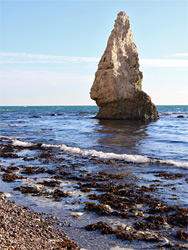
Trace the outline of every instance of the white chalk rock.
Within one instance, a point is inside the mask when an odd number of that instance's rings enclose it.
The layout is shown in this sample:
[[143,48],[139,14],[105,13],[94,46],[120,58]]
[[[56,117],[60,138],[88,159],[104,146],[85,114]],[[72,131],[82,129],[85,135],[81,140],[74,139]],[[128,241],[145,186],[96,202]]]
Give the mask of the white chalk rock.
[[133,35],[130,26],[129,19],[125,12],[120,12],[117,17],[115,24],[110,36],[104,53],[98,65],[98,69],[95,75],[95,79],[92,87],[90,93],[91,98],[96,101],[96,102],[99,107],[99,111],[96,118],[103,119],[142,119],[147,120],[158,119],[158,113],[155,105],[151,102],[151,98],[146,93],[142,91],[142,81],[143,77],[142,73],[139,69],[139,61],[136,44],[133,41]]

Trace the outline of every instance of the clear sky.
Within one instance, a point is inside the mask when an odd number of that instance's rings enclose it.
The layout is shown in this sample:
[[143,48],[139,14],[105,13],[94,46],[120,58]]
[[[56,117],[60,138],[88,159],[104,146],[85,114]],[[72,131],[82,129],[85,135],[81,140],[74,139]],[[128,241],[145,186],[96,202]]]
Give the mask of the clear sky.
[[0,52],[1,57],[0,68],[0,105],[92,105],[96,103],[90,99],[89,92],[92,85],[99,60],[105,49],[109,35],[114,26],[114,22],[119,11],[125,11],[129,17],[134,41],[137,45],[140,61],[140,67],[143,74],[143,90],[148,93],[156,104],[176,104],[184,105],[188,104],[188,0],[150,0],[146,1],[122,0],[87,0],[83,1],[45,0],[0,0],[1,8],[1,28],[0,33],[1,37]]

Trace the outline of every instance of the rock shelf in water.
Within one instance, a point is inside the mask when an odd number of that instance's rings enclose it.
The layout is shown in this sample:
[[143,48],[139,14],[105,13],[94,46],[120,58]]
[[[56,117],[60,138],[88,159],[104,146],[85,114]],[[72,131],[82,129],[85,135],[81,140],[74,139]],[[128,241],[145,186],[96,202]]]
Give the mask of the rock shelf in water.
[[110,36],[104,53],[98,65],[98,69],[95,75],[95,79],[92,87],[90,93],[91,98],[96,101],[96,102],[99,107],[99,111],[96,117],[100,119],[129,119],[154,120],[158,118],[158,113],[156,107],[152,102],[150,97],[146,93],[142,91],[142,81],[143,77],[142,73],[139,69],[139,61],[137,48],[133,40],[133,36],[130,27],[129,19],[125,12],[120,12],[117,17],[115,24]]

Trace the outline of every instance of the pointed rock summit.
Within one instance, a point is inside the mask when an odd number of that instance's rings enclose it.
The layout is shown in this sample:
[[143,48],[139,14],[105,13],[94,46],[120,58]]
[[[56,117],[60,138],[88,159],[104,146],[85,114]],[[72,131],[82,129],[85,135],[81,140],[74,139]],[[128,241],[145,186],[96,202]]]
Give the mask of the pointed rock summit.
[[142,73],[139,69],[139,61],[136,44],[133,41],[133,36],[130,27],[129,19],[125,12],[120,12],[117,17],[115,24],[110,36],[104,53],[98,65],[98,69],[95,75],[95,79],[92,87],[90,93],[91,98],[96,101],[96,102],[99,107],[99,111],[96,117],[100,119],[133,119],[152,120],[158,118],[158,113],[155,105],[151,102],[151,98],[146,93],[142,91],[142,81],[143,77]]

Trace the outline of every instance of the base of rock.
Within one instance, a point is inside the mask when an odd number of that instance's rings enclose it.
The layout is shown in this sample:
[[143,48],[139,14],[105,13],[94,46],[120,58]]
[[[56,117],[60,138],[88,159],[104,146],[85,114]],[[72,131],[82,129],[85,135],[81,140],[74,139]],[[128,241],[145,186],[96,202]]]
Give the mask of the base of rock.
[[151,101],[150,97],[149,97],[145,92],[141,91],[134,96],[136,97],[130,100],[128,99],[120,100],[118,101],[105,104],[97,104],[99,107],[99,111],[96,117],[96,118],[100,119],[104,119],[135,120],[157,120],[159,117],[156,107]]

